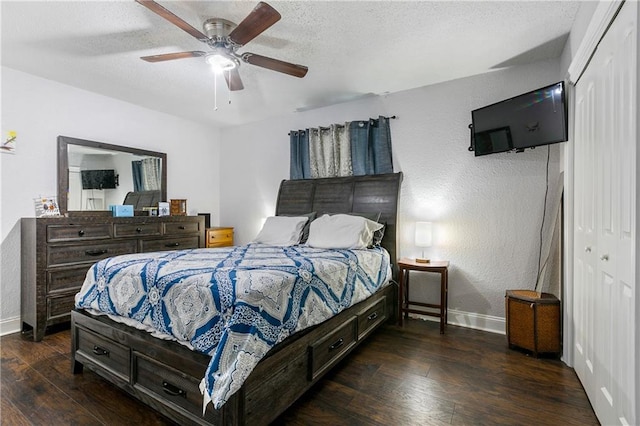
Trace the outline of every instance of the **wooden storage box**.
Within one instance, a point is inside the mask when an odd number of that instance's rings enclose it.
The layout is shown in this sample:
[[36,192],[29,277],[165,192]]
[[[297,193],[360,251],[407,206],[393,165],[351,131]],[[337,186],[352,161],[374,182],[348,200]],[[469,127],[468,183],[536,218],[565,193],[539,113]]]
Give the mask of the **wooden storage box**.
[[507,290],[505,300],[505,309],[507,336],[509,347],[517,347],[531,351],[535,357],[542,353],[559,354],[561,350],[560,313],[560,302],[554,295],[547,293],[540,293],[528,290]]

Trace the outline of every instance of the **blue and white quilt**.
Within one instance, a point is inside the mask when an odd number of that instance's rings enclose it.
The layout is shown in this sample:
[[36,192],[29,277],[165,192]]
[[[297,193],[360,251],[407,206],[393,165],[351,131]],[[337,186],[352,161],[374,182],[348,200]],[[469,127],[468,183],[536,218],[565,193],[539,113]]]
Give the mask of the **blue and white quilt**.
[[204,409],[210,401],[217,410],[237,391],[254,368],[272,347],[294,333],[322,322],[371,295],[391,279],[389,254],[381,248],[362,250],[334,250],[316,249],[304,246],[280,247],[250,244],[233,248],[203,249],[131,254],[104,259],[91,266],[81,290],[76,296],[76,307],[125,318],[124,322],[176,340],[212,357],[200,387],[204,396]]

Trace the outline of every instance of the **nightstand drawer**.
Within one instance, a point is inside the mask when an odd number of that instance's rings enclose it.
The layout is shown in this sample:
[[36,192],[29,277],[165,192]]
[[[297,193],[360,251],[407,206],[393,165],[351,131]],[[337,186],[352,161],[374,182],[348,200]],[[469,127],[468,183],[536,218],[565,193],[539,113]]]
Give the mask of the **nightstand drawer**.
[[346,353],[355,346],[357,338],[356,336],[357,328],[357,317],[353,317],[340,327],[328,335],[319,340],[310,346],[310,363],[309,380],[313,380],[322,374],[336,363]]
[[75,305],[75,292],[69,294],[52,297],[47,298],[47,319],[54,319],[66,317],[70,317],[70,312],[74,309]]
[[220,247],[233,246],[234,242],[234,232],[233,228],[208,228],[206,231],[206,248]]

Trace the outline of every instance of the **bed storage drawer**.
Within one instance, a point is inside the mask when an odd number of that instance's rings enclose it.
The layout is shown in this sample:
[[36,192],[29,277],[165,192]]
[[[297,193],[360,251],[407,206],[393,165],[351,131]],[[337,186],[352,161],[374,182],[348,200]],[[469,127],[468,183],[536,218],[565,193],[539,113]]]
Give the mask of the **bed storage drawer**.
[[123,380],[128,382],[130,377],[130,352],[129,348],[107,338],[98,335],[82,327],[77,327],[76,334],[76,360],[82,361],[83,358],[99,366]]
[[312,344],[309,349],[310,355],[310,361],[309,380],[314,380],[332,366],[347,352],[356,345],[357,337],[357,317],[354,316],[334,331]]
[[388,315],[386,311],[386,296],[374,304],[369,306],[358,313],[358,340],[362,339],[377,327],[381,323],[387,319]]
[[[138,390],[147,394],[165,404],[170,404],[179,407],[185,411],[202,420],[202,411],[203,397],[199,389],[199,384],[201,380],[167,365],[158,362],[140,353],[134,351],[134,362],[135,368],[134,387]],[[209,404],[204,418],[214,424],[218,419],[213,413]]]
[[140,250],[142,252],[149,252],[171,250],[177,250],[197,248],[199,247],[199,236],[192,236],[193,237],[146,240],[139,241],[141,245]]

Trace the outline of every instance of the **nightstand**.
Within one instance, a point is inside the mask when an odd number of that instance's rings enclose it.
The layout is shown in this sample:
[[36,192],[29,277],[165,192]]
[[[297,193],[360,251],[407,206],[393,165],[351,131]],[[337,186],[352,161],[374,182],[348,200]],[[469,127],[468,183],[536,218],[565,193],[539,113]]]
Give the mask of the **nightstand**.
[[[403,315],[406,319],[409,313],[414,313],[436,317],[440,317],[440,333],[443,334],[447,319],[448,287],[448,273],[449,261],[432,261],[429,263],[421,263],[417,262],[413,259],[403,258],[398,261],[399,273],[399,308],[398,313],[400,326],[403,326]],[[439,273],[441,277],[440,300],[440,304],[435,304],[411,301],[409,299],[409,275],[410,271],[414,271],[435,273]],[[438,309],[438,312],[429,311],[415,308],[410,308],[409,305]]]
[[234,227],[212,227],[206,229],[206,234],[205,239],[207,248],[225,247],[234,245]]

